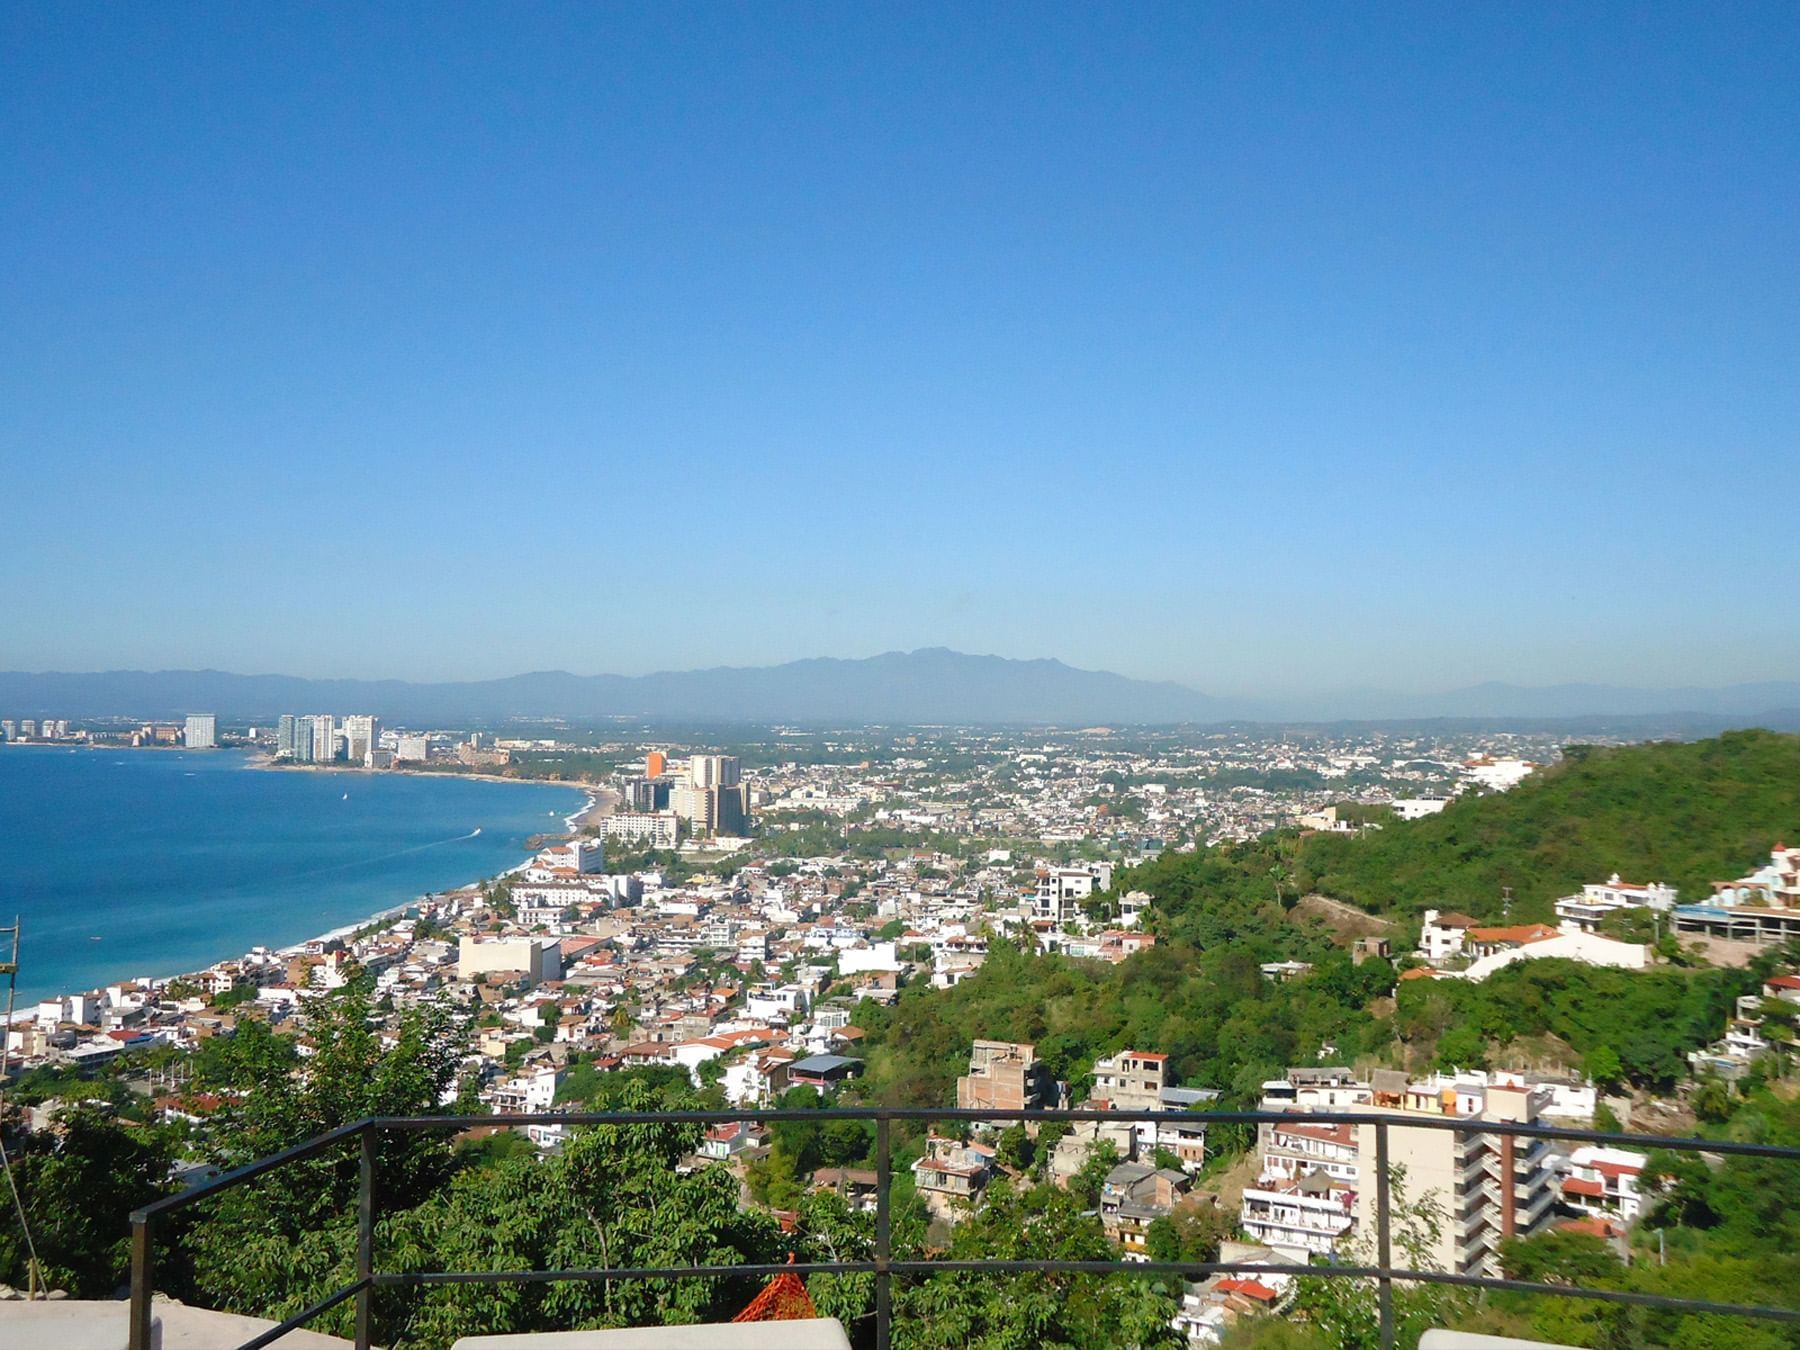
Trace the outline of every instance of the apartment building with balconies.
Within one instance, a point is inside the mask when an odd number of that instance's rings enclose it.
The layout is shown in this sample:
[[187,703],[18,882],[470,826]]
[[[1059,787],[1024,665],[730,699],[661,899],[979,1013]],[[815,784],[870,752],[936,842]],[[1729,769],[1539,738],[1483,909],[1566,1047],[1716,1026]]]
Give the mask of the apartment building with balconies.
[[1356,1222],[1357,1191],[1351,1186],[1319,1170],[1289,1176],[1266,1175],[1244,1191],[1240,1211],[1240,1227],[1257,1242],[1295,1248],[1322,1255],[1332,1254],[1348,1237]]
[[[1491,1274],[1498,1270],[1495,1254],[1501,1240],[1540,1233],[1552,1219],[1559,1188],[1549,1141],[1480,1131],[1482,1122],[1536,1124],[1549,1095],[1514,1075],[1488,1074],[1460,1078],[1441,1075],[1415,1081],[1396,1071],[1378,1071],[1371,1076],[1371,1104],[1355,1110],[1381,1114],[1387,1121],[1389,1167],[1400,1171],[1400,1193],[1389,1202],[1415,1210],[1429,1202],[1443,1218],[1431,1256],[1443,1271],[1459,1274]],[[1357,1195],[1355,1210],[1358,1223],[1372,1223],[1378,1194],[1372,1176]],[[1371,1162],[1376,1155],[1376,1125],[1372,1122],[1356,1125],[1359,1158]],[[1453,1119],[1468,1127],[1458,1131],[1409,1124],[1423,1118]]]

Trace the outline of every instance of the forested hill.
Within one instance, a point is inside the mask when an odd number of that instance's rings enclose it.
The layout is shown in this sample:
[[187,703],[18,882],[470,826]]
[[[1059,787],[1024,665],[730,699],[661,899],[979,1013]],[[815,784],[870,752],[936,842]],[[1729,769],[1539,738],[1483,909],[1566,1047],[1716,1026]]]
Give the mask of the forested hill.
[[1679,887],[1684,900],[1704,898],[1713,880],[1735,878],[1765,861],[1774,842],[1800,839],[1800,736],[1743,730],[1697,742],[1648,744],[1616,748],[1572,747],[1561,764],[1533,775],[1504,795],[1459,798],[1441,814],[1414,822],[1394,822],[1359,836],[1309,836],[1286,847],[1290,890],[1317,890],[1372,910],[1414,914],[1428,906],[1459,909],[1482,919],[1500,915],[1502,887],[1512,887],[1515,920],[1548,918],[1553,899],[1617,872],[1630,881],[1662,881]]

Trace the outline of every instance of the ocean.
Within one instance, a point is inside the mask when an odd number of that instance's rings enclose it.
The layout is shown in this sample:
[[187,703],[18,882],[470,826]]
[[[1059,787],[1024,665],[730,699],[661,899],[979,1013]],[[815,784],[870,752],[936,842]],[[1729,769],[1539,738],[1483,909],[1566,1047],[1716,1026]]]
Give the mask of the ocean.
[[382,773],[256,770],[244,752],[0,746],[0,923],[22,919],[19,1003],[139,976],[166,976],[202,968],[260,945],[283,947],[352,923],[419,896],[495,875],[524,861],[530,835],[558,831],[585,799],[575,787]]

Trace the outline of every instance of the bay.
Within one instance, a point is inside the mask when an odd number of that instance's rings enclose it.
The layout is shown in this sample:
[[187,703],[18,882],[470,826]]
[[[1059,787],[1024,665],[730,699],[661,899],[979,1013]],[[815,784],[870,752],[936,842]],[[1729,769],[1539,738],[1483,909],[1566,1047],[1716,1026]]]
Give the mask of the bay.
[[355,922],[424,894],[496,875],[524,860],[530,835],[558,831],[585,799],[575,787],[419,775],[260,769],[242,752],[0,746],[0,923],[22,919],[19,1003],[139,976],[166,976],[202,968],[260,945],[283,947]]

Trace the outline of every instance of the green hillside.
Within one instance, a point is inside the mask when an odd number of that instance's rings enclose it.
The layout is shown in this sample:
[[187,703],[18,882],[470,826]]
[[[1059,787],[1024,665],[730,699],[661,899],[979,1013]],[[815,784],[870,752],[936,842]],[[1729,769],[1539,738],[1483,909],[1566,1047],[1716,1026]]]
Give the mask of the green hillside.
[[1460,798],[1439,815],[1358,836],[1311,836],[1294,846],[1295,883],[1379,911],[1417,912],[1428,906],[1451,907],[1482,917],[1499,916],[1503,886],[1513,888],[1515,919],[1547,918],[1553,899],[1617,872],[1629,879],[1678,885],[1685,900],[1704,897],[1712,880],[1737,877],[1765,860],[1774,842],[1800,838],[1800,736],[1744,730],[1693,743],[1659,743],[1616,748],[1571,747],[1564,761],[1501,795]]

